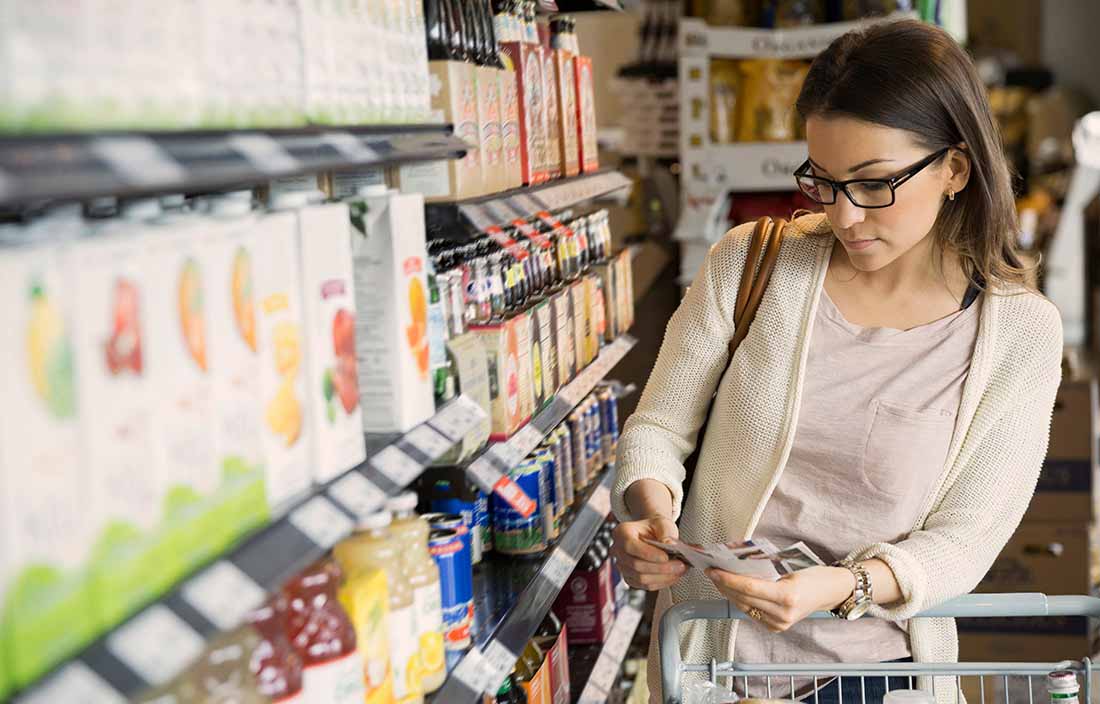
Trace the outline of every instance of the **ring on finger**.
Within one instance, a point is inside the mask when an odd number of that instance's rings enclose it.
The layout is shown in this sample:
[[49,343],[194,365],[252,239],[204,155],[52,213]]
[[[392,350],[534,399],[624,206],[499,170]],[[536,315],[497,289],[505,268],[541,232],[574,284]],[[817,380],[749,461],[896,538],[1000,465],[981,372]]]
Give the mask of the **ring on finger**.
[[750,607],[746,613],[751,618],[756,621],[761,621],[764,615],[762,611],[755,607]]

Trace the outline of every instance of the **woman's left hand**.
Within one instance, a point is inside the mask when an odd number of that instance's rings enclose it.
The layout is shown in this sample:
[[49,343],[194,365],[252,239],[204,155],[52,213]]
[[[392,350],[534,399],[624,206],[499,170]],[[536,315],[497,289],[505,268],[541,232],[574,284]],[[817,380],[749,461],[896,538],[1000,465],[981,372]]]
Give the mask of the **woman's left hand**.
[[851,571],[843,568],[820,566],[797,571],[776,581],[743,576],[716,569],[710,569],[705,572],[722,594],[744,613],[748,614],[774,633],[785,632],[814,612],[834,609],[848,599],[855,587],[855,579]]

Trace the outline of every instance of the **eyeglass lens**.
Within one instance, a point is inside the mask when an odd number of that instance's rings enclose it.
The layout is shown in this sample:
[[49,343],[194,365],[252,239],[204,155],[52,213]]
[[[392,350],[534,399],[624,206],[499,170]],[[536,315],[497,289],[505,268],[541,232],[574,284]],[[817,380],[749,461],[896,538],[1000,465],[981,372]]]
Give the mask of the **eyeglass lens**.
[[[893,196],[890,186],[884,181],[854,181],[847,184],[847,191],[855,205],[859,207],[882,207],[891,204]],[[827,205],[835,203],[838,193],[830,182],[806,175],[797,177],[798,184],[803,193],[816,202]]]

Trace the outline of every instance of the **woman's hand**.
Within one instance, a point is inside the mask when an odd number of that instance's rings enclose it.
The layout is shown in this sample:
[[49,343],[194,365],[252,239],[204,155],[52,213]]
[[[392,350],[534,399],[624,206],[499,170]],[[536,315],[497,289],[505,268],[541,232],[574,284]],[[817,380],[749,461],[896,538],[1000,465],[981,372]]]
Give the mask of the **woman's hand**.
[[666,542],[679,538],[676,524],[668,518],[658,516],[643,520],[620,523],[614,530],[612,554],[624,579],[631,587],[653,591],[673,586],[689,568],[682,561],[671,558],[666,552],[646,543],[645,539]]
[[819,566],[798,571],[775,581],[743,576],[711,568],[705,572],[722,594],[743,612],[752,616],[773,633],[785,632],[814,612],[834,609],[850,597],[855,587],[855,578],[849,569]]

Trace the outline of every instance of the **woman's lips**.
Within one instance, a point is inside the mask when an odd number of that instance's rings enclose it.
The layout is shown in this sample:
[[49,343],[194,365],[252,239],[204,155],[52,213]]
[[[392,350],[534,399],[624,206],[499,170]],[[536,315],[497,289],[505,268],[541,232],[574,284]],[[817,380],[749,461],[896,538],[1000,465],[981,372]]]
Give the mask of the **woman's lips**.
[[872,239],[848,240],[843,240],[844,246],[848,249],[857,251],[866,249],[878,241],[877,237]]

